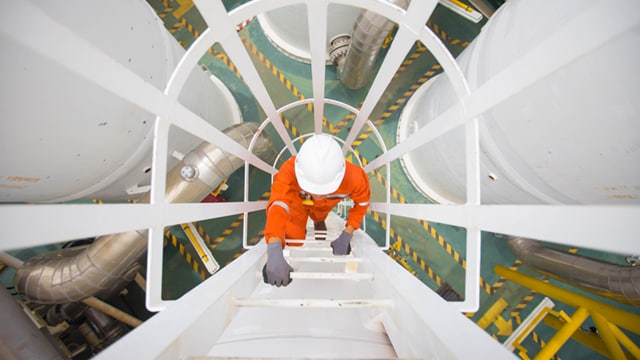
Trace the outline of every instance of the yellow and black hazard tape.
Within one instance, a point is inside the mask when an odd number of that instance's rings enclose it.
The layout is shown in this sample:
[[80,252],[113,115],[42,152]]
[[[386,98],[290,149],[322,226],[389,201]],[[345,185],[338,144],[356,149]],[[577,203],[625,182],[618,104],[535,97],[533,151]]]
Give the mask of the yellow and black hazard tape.
[[[450,255],[466,270],[466,260],[446,241],[442,235],[438,233],[436,229],[432,226],[425,220],[417,219],[418,223],[420,223],[430,236],[438,242],[447,252]],[[394,188],[392,186],[391,191],[392,197],[400,203],[407,203],[407,199]],[[382,185],[382,186],[386,187],[387,183],[381,172],[374,170],[373,172],[376,178]]]
[[301,135],[300,131],[295,127],[289,119],[283,116],[281,116],[285,127],[286,128],[289,130],[294,137],[297,137]]
[[[323,116],[323,126],[325,126],[328,130],[330,134],[337,134],[340,130],[340,128],[338,128],[332,124]],[[353,115],[353,118],[355,118],[355,115],[350,113],[345,119],[350,115]]]
[[[212,241],[208,234],[204,233],[204,229],[200,226],[196,225],[197,230],[204,239],[207,244],[212,250],[216,248],[219,244],[223,242],[226,238],[228,236],[243,223],[244,218],[244,214],[240,214],[221,234]],[[269,198],[271,192],[265,192],[260,196],[259,200],[265,200]]]
[[167,15],[173,11],[173,9],[170,4],[170,1],[168,0],[163,0],[162,3],[164,7],[164,9],[156,14],[162,19],[164,19]]
[[198,222],[195,222],[193,223],[196,228],[196,229],[200,236],[204,239],[205,243],[209,246],[211,246],[212,240],[210,236],[205,230],[203,226]]
[[443,30],[436,24],[431,21],[427,21],[427,26],[443,40],[454,45],[457,45],[463,47],[467,47],[470,43],[470,42],[459,39],[455,39],[451,37]]
[[[373,125],[377,126],[381,124],[390,117],[410,98],[420,86],[434,76],[439,73],[441,67],[439,64],[435,64],[427,71],[401,95],[377,120],[373,121]],[[335,125],[334,129],[330,129],[331,133],[336,133],[342,130],[342,128],[353,122],[356,116],[355,114],[350,113],[341,121]],[[355,147],[359,146],[373,131],[369,128],[367,128],[364,133],[360,134],[354,142],[352,146]],[[358,108],[362,106],[361,102]]]
[[[356,116],[354,113],[349,113],[339,122],[335,125],[335,126],[329,123],[328,125],[329,131],[332,134],[336,134],[341,131],[344,127],[351,123],[355,120]],[[359,109],[362,105],[362,102],[358,107]]]
[[536,293],[535,292],[531,292],[530,294],[524,296],[520,302],[514,309],[510,314],[510,317],[514,319],[518,324],[522,323],[522,318],[521,320],[520,314],[531,302],[533,300]]
[[361,154],[357,149],[355,149],[353,150],[356,155],[360,160],[363,166],[366,166],[368,164],[368,160],[363,156]]
[[209,48],[208,51],[211,54],[216,58],[220,60],[240,79],[242,79],[242,76],[235,65],[233,63],[228,57],[226,54],[217,52],[213,48]]
[[[416,219],[433,239],[435,239],[438,243],[457,263],[461,265],[462,268],[466,270],[466,261],[463,256],[459,253],[446,241],[442,235],[438,233],[434,227],[429,224],[426,220],[420,219]],[[481,277],[480,277],[479,281],[482,289],[489,295],[493,294],[495,291],[494,287]],[[401,203],[407,203],[407,199],[394,188],[391,188],[391,194],[394,199]],[[375,169],[373,172],[377,180],[386,188],[386,180],[380,172]]]
[[[192,35],[194,40],[199,37],[200,33],[192,24],[187,21],[185,17],[180,17],[177,22],[168,29],[171,33],[173,33],[184,28]],[[212,55],[216,58],[220,60],[226,65],[230,68],[230,69],[238,78],[242,79],[241,75],[236,67],[226,54],[217,52],[211,46],[208,50],[208,53]],[[166,0],[162,2],[165,6],[165,9],[160,12],[156,13],[162,18],[166,17],[166,15],[172,12],[173,8],[170,7],[168,2]],[[183,41],[178,42],[186,49],[190,44],[188,44]]]
[[[536,294],[537,293],[533,291],[527,295],[525,295],[521,301],[510,314],[511,319],[513,319],[517,325],[522,325],[522,319],[520,314],[533,300]],[[542,348],[546,345],[546,342],[539,336],[537,332],[533,331],[532,330],[531,335],[532,340]],[[555,359],[561,359],[557,355],[552,358]]]
[[199,263],[195,259],[197,258],[196,254],[192,254],[191,250],[185,247],[170,230],[166,230],[164,234],[165,241],[165,245],[170,244],[177,249],[180,254],[185,258],[185,260],[199,276],[203,279],[207,279],[207,273],[200,267]]
[[186,29],[189,33],[193,35],[194,39],[196,39],[199,37],[200,33],[191,23],[187,22],[186,18],[182,17],[173,25],[169,28],[169,33],[173,33],[182,29]]
[[416,51],[415,51],[409,56],[405,59],[398,69],[394,75],[394,79],[398,77],[401,73],[405,71],[410,65],[414,63],[416,59],[420,57],[420,56],[428,49],[419,42],[417,42],[417,46]]
[[[292,82],[284,76],[286,75],[278,69],[262,52],[258,50],[254,43],[248,38],[245,37],[241,37],[242,41],[250,52],[255,55],[266,68],[270,70],[273,75],[297,98],[301,100],[307,99],[298,88],[294,86]],[[313,108],[313,103],[307,104],[307,109],[311,112]]]
[[[235,229],[242,225],[244,217],[244,214],[240,214],[221,234],[208,244],[211,249],[213,250],[214,249],[221,243],[231,234],[232,234]],[[200,231],[199,228],[198,231]]]
[[[420,78],[405,91],[403,92],[402,96],[396,99],[393,104],[389,106],[387,110],[377,119],[372,123],[376,126],[379,126],[394,114],[415,92],[420,86],[440,72],[441,66],[438,64],[434,64],[431,68],[424,73]],[[368,138],[373,131],[371,128],[368,128],[358,136],[351,146],[355,148],[362,144],[363,141]]]
[[[225,264],[225,266],[229,264],[240,256],[245,252],[248,250],[244,248],[240,248],[240,250],[234,254],[233,255]],[[252,238],[247,241],[249,245],[254,245],[258,243],[263,236],[263,231],[258,234],[259,235]]]
[[[284,73],[277,68],[262,52],[258,50],[254,43],[249,39],[242,36],[242,40],[251,53],[253,53],[267,69],[271,71],[271,72],[294,96],[300,100],[305,100],[306,98],[302,92],[287,78]],[[301,132],[294,126],[290,120],[283,116],[282,119],[285,127],[291,131],[292,135],[296,137],[301,135]],[[330,133],[336,133],[338,132],[333,130],[333,125],[329,123],[327,119],[323,116],[323,124],[329,129]],[[308,111],[313,112],[313,104],[309,102],[306,106]]]
[[[505,284],[506,280],[504,277],[500,277],[492,286],[494,290],[495,292]],[[516,259],[513,264],[509,268],[510,270],[517,271],[518,269],[522,264],[521,260],[517,259]]]
[[[442,280],[440,276],[434,272],[434,270],[426,264],[426,262],[410,247],[408,243],[404,242],[401,236],[394,231],[392,227],[389,230],[391,239],[392,238],[396,247],[405,251],[419,266],[422,270],[426,272],[429,277],[439,286],[442,284]],[[370,211],[371,214],[374,220],[381,225],[382,228],[386,230],[387,226],[386,221],[380,215],[380,214],[374,211]],[[395,244],[399,241],[399,245]]]
[[[537,332],[533,331],[531,333],[531,337],[534,342],[540,346],[540,348],[544,348],[546,346],[546,342],[539,336]],[[560,355],[559,357],[556,353],[551,359],[556,360],[561,360]]]

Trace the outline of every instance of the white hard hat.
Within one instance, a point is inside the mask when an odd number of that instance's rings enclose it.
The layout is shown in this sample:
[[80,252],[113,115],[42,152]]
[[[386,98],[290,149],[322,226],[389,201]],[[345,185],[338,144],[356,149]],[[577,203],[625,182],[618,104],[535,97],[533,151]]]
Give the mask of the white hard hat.
[[311,194],[322,195],[332,193],[338,188],[342,181],[345,173],[345,161],[341,147],[331,136],[324,134],[318,134],[311,137],[302,144],[295,161],[295,172],[298,183],[303,190]]

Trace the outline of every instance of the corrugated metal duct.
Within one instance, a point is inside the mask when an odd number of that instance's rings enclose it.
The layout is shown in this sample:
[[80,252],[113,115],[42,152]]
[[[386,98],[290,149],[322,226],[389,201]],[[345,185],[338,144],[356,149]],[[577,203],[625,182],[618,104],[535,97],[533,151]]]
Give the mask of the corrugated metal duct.
[[[120,287],[132,280],[138,270],[137,260],[147,252],[147,230],[100,236],[90,247],[66,249],[30,258],[17,272],[14,280],[16,290],[30,300],[42,303],[64,303],[80,301],[91,296],[100,297],[115,291]],[[166,201],[172,203],[186,203],[200,201],[223,181],[244,164],[242,160],[209,143],[202,143],[182,159],[167,175]],[[247,148],[257,129],[257,124],[246,122],[226,128],[224,133]],[[254,147],[254,152],[259,156],[271,150],[271,141],[266,137],[261,137]],[[186,180],[181,176],[181,170],[186,167],[197,169],[195,178]],[[140,202],[149,202],[148,194]]]
[[526,265],[543,274],[590,292],[627,304],[640,305],[640,267],[624,266],[604,262],[576,255],[569,254],[546,248],[539,241],[521,238],[510,238],[507,243],[516,256]]

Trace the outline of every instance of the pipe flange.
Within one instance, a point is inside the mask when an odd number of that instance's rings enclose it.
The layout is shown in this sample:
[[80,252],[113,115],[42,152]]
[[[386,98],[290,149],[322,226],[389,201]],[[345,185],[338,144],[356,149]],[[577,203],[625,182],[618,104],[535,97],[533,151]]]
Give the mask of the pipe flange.
[[629,264],[634,267],[640,265],[640,255],[633,255],[625,257],[625,261]]
[[193,181],[198,177],[198,169],[192,165],[185,165],[181,168],[180,173],[181,177],[186,181],[192,182]]
[[349,47],[351,42],[351,36],[348,34],[340,34],[331,38],[329,50],[328,50],[331,61],[337,66],[338,62],[346,56]]

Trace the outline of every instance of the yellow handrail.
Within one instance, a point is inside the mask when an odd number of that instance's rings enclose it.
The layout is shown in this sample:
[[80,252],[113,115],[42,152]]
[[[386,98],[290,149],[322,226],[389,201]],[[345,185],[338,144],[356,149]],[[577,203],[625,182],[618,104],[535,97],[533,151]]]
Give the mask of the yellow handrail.
[[602,314],[608,321],[640,335],[640,316],[601,302],[583,295],[579,294],[573,292],[521,273],[508,269],[503,266],[497,265],[493,268],[497,274],[526,287],[571,306],[576,307],[584,307],[591,312],[596,312]]

